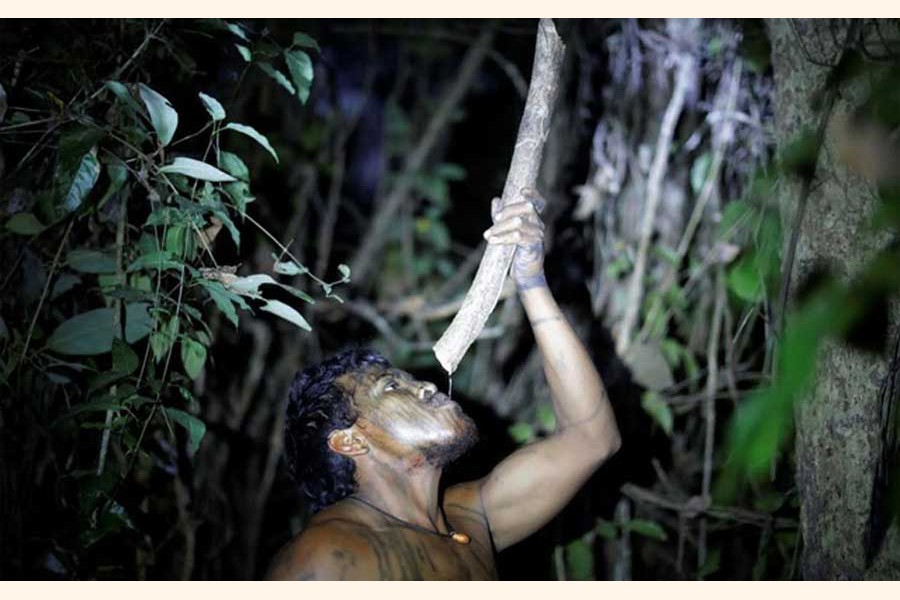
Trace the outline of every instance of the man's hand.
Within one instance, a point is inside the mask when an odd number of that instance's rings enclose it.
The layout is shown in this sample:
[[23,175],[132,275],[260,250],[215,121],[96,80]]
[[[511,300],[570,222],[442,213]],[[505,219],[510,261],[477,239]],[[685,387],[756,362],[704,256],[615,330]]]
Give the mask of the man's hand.
[[516,244],[517,248],[514,257],[511,272],[519,292],[538,287],[547,287],[543,266],[544,258],[544,249],[543,245],[544,227],[539,215],[546,203],[533,190],[527,188],[522,191],[522,198],[509,204],[501,210],[499,197],[492,200],[492,214],[494,225],[483,233],[489,244]]

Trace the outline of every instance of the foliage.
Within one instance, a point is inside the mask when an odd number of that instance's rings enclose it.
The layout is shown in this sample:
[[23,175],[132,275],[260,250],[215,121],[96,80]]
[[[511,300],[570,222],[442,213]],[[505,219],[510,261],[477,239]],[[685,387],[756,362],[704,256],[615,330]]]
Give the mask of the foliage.
[[[44,98],[66,97],[67,89],[26,90],[36,99],[32,109],[21,108],[14,126],[0,128],[3,146],[25,143],[30,148],[11,175],[16,187],[3,187],[9,208],[17,206],[12,198],[27,188],[31,197],[4,220],[5,236],[26,254],[19,293],[5,301],[7,314],[28,314],[29,321],[3,321],[0,383],[13,398],[36,398],[56,415],[52,433],[73,448],[94,446],[94,451],[72,454],[78,465],[69,474],[78,522],[55,555],[70,557],[64,568],[73,573],[81,569],[76,556],[110,538],[139,540],[137,519],[120,499],[122,488],[151,475],[157,459],[146,447],[146,440],[163,432],[192,456],[201,450],[207,425],[200,419],[191,381],[203,377],[213,340],[208,300],[236,327],[240,312],[266,311],[310,332],[310,326],[297,307],[316,303],[311,296],[266,274],[238,275],[235,268],[219,265],[212,248],[219,231],[224,228],[238,252],[245,223],[270,236],[247,211],[252,201],[250,170],[223,133],[231,131],[254,140],[278,163],[278,154],[265,135],[251,126],[229,120],[225,106],[211,94],[197,90],[194,103],[204,107],[209,118],[193,123],[196,110],[182,110],[136,72],[124,79],[125,64],[109,79],[86,79],[69,101],[48,104]],[[311,58],[298,47],[316,47],[312,38],[298,32],[292,45],[284,51],[294,82],[291,92],[305,103],[313,78]],[[338,281],[326,282],[313,275],[280,243],[281,255],[275,258],[273,273],[305,274],[335,300],[334,287],[351,279],[345,266]],[[140,61],[152,40],[176,40],[177,34],[160,24],[146,24],[146,36],[131,58]],[[250,34],[235,22],[206,22],[214,36],[250,42]],[[272,288],[288,292],[294,305],[267,295]],[[271,57],[261,48],[255,65],[267,66]],[[274,43],[264,37],[257,44],[269,49]],[[38,295],[21,292],[36,287],[43,289]]]

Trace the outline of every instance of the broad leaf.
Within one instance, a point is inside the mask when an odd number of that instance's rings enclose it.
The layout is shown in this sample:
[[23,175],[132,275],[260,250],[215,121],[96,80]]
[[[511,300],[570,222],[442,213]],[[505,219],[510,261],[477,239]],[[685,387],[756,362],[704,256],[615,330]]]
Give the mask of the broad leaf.
[[146,117],[146,114],[139,104],[134,99],[126,86],[120,82],[110,80],[103,85],[108,89],[124,104],[137,115],[141,115]]
[[7,230],[20,235],[36,235],[42,232],[46,227],[31,213],[17,213],[10,218],[6,224]]
[[166,98],[154,90],[143,84],[138,84],[139,93],[150,115],[150,119],[159,140],[162,146],[168,145],[173,138],[178,125],[178,114]]
[[[231,297],[236,295],[227,291],[219,282],[208,280],[201,280],[199,283],[206,291],[217,307],[236,328],[238,325],[238,316]],[[239,296],[235,296],[240,300],[243,301]]]
[[293,85],[283,73],[267,62],[256,63],[262,70],[292,95],[296,94],[296,91]]
[[233,182],[237,180],[230,175],[209,164],[193,159],[185,157],[177,157],[171,164],[160,168],[160,173],[169,173],[183,175],[204,181],[217,182]]
[[668,537],[662,526],[658,522],[642,519],[634,519],[625,524],[625,528],[630,531],[647,537],[661,541],[665,541]]
[[299,265],[293,261],[286,261],[284,262],[276,262],[274,265],[274,271],[280,274],[291,275],[289,276],[304,274],[308,272],[308,270],[304,265]]
[[103,308],[86,312],[75,316],[60,324],[52,333],[47,342],[48,349],[65,355],[96,355],[108,352],[112,346],[113,334],[113,308]]
[[587,541],[580,539],[576,539],[565,546],[565,554],[567,570],[572,580],[594,580],[594,555],[592,547]]
[[260,308],[265,311],[276,315],[290,322],[307,331],[311,331],[311,327],[303,316],[290,306],[282,302],[275,300],[267,300]]
[[226,22],[225,24],[228,30],[235,35],[241,39],[245,41],[249,42],[249,39],[241,25],[234,23],[230,23]]
[[105,166],[110,180],[108,187],[98,202],[98,205],[101,206],[114,194],[120,190],[126,182],[128,173],[126,166],[120,159],[114,158]]
[[249,137],[264,147],[273,157],[276,161],[276,163],[279,162],[278,156],[274,149],[270,144],[267,138],[251,127],[246,125],[235,123],[230,123],[225,126],[224,130],[233,130]]
[[125,341],[130,344],[138,341],[144,338],[153,330],[157,320],[149,313],[150,304],[145,302],[134,302],[126,305]]
[[71,182],[65,194],[63,201],[63,206],[67,212],[73,212],[79,208],[98,180],[100,171],[100,166],[97,156],[97,149],[93,148],[83,155],[79,164],[73,175]]
[[220,168],[237,179],[245,182],[249,181],[249,169],[242,159],[237,154],[225,151],[221,151],[218,160]]
[[55,300],[56,298],[72,289],[76,286],[81,283],[81,278],[75,275],[68,273],[63,273],[56,280],[51,290],[50,297],[51,300]]
[[673,429],[673,415],[671,409],[668,404],[661,400],[658,394],[652,390],[648,390],[642,395],[641,405],[645,412],[652,417],[657,424],[663,429],[667,435],[671,436]]
[[183,267],[183,263],[176,261],[172,255],[168,252],[161,250],[142,255],[130,264],[127,269],[128,273],[143,269],[149,269],[166,270],[173,269],[178,270]]
[[117,338],[113,340],[112,350],[113,370],[124,375],[129,375],[135,372],[139,365],[139,358],[132,348],[127,343]]
[[116,258],[111,254],[95,250],[77,249],[69,252],[66,261],[68,266],[74,270],[84,273],[97,274],[110,274],[116,272]]
[[218,100],[200,91],[199,96],[203,103],[207,111],[214,122],[217,122],[225,119],[226,115],[224,108]]
[[514,441],[519,444],[529,444],[537,439],[533,426],[530,423],[520,422],[512,425],[508,428],[507,432]]
[[180,344],[181,348],[181,359],[187,374],[191,379],[196,379],[201,372],[206,360],[207,354],[207,350],[205,346],[197,341],[187,337],[183,337]]
[[314,74],[312,62],[308,54],[300,50],[291,50],[284,53],[289,72],[296,90],[296,94],[300,101],[305,104],[309,96]]
[[250,49],[244,45],[236,44],[235,43],[235,47],[245,62],[250,63],[252,59],[252,55]]
[[184,411],[175,408],[165,407],[166,415],[175,422],[183,427],[188,431],[192,453],[196,453],[203,438],[206,431],[206,427],[205,423],[196,417]]
[[321,51],[317,41],[310,36],[304,33],[300,32],[295,32],[293,36],[292,45],[293,46],[312,48],[318,51]]

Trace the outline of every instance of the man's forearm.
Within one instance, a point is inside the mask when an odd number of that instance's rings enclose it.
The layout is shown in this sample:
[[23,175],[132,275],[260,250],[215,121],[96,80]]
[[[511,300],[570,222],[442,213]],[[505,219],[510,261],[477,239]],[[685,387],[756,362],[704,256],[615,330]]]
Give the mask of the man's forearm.
[[520,295],[542,356],[544,369],[552,397],[560,431],[576,427],[603,444],[608,444],[608,451],[618,447],[620,440],[613,412],[600,377],[585,348],[564,316],[545,283],[531,286],[520,284]]

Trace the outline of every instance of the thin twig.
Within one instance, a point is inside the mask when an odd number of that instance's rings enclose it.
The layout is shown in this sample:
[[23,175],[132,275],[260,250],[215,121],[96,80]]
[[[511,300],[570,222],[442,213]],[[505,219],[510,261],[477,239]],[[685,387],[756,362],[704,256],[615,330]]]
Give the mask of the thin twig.
[[[701,497],[707,501],[710,496],[715,435],[716,415],[715,405],[718,371],[718,352],[723,314],[726,298],[726,289],[723,271],[720,265],[717,269],[716,280],[716,295],[712,326],[708,341],[707,354],[708,373],[704,409],[705,432]],[[705,518],[701,518],[699,523],[698,546],[698,570],[703,568],[706,562],[707,552],[707,524]]]
[[629,284],[625,311],[620,325],[616,342],[616,349],[619,356],[624,356],[630,346],[633,333],[640,310],[643,296],[644,276],[646,271],[649,248],[656,214],[662,195],[662,186],[676,125],[683,108],[686,96],[695,67],[695,60],[689,53],[683,52],[678,56],[674,90],[664,114],[657,141],[655,155],[648,177],[646,197],[637,256]]
[[67,241],[69,235],[74,224],[74,218],[69,223],[58,247],[49,271],[46,278],[44,287],[39,301],[28,330],[22,352],[19,361],[19,365],[24,361],[31,341],[35,325],[47,296],[51,282],[58,266],[61,253]]

